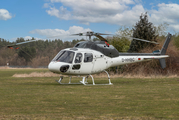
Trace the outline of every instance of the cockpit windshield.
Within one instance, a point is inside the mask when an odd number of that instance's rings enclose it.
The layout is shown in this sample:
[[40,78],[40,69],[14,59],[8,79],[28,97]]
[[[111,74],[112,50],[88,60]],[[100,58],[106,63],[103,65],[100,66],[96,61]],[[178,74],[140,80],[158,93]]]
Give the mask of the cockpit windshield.
[[60,51],[55,57],[52,61],[57,61],[61,62],[72,63],[74,56],[75,53],[71,51]]

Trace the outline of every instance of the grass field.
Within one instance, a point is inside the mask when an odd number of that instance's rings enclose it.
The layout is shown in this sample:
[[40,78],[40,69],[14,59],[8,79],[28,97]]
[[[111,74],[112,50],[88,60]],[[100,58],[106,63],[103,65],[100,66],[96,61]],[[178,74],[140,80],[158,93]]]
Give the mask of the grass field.
[[[94,86],[72,85],[60,85],[54,81],[59,77],[28,77],[24,78],[12,77],[14,74],[18,74],[36,72],[47,72],[47,69],[0,69],[0,119],[135,119],[179,119],[179,78],[153,78],[149,79],[125,78],[116,78],[110,79],[114,85],[110,86]],[[107,78],[96,78],[96,83],[105,82],[102,80],[107,80]],[[74,81],[81,79],[82,78],[73,78]],[[69,80],[66,77],[65,80]]]

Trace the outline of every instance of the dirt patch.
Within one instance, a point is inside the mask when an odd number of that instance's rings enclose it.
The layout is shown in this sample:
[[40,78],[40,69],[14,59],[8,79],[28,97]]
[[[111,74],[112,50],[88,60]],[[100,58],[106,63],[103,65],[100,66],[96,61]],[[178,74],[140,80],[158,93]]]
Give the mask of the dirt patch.
[[57,74],[50,72],[44,72],[46,73],[42,72],[38,73],[39,72],[33,72],[29,74],[14,74],[13,77],[59,77],[59,74]]
[[25,67],[23,68],[21,67],[17,68],[19,67],[14,67],[4,66],[0,66],[0,69],[48,69],[46,68],[37,68]]
[[0,69],[9,69],[9,66],[0,66]]
[[[179,76],[177,74],[171,75],[165,75],[167,76],[161,75],[149,75],[145,76],[147,75],[137,74],[136,75],[130,74],[109,74],[110,76],[110,78],[178,78]],[[103,73],[99,73],[101,74],[94,74],[93,77],[97,78],[101,78],[108,77],[107,74]]]
[[[148,76],[140,75],[136,75],[126,74],[128,75],[124,74],[126,75],[122,74],[110,74],[110,78],[178,78],[179,76],[177,75],[164,76],[162,75],[152,75]],[[13,77],[57,77],[61,76],[60,74],[56,74],[51,72],[33,72],[29,74],[14,74]],[[94,74],[93,77],[96,78],[104,78],[108,77],[107,74],[103,73],[99,73],[101,74]],[[63,75],[65,77],[69,77],[64,75]],[[73,76],[76,77],[78,76]]]

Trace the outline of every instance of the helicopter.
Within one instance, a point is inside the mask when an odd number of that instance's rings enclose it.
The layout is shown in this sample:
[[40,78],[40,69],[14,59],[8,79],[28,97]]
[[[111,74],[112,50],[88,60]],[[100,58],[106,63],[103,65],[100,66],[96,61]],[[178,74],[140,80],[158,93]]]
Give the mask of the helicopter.
[[[128,64],[158,59],[160,62],[161,67],[164,69],[166,66],[165,58],[170,57],[167,55],[165,55],[167,49],[172,36],[169,32],[161,50],[157,50],[151,53],[120,53],[113,45],[109,45],[108,42],[102,35],[107,35],[109,34],[98,33],[92,32],[94,31],[88,31],[90,32],[74,34],[72,35],[87,36],[89,37],[89,41],[83,41],[79,42],[72,48],[67,48],[62,50],[54,57],[50,63],[49,62],[48,68],[51,72],[63,75],[68,75],[69,77],[69,82],[67,83],[62,83],[63,77],[64,76],[60,76],[60,80],[55,80],[60,84],[72,84],[93,85],[114,85],[111,82],[109,73],[105,70],[111,67]],[[108,78],[108,83],[106,84],[95,84],[94,79],[92,75],[98,73],[103,72],[103,71],[107,74]],[[82,80],[77,83],[72,83],[71,80],[72,76],[75,76],[82,77]],[[9,48],[26,43],[35,41],[37,40],[30,40],[32,41],[28,41],[21,43],[15,43],[17,44],[6,46]],[[92,41],[90,37],[95,36],[101,40],[99,41]],[[133,39],[140,40],[145,42],[149,42],[157,44],[157,43],[137,38],[133,38]],[[88,84],[88,77],[90,76],[92,80],[92,84]]]

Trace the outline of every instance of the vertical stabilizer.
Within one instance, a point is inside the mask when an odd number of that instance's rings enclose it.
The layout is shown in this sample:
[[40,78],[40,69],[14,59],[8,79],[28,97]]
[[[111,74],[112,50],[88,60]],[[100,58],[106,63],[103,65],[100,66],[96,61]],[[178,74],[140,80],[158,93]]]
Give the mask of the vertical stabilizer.
[[165,55],[166,52],[171,39],[171,35],[172,36],[169,32],[168,35],[163,46],[161,50],[161,55]]
[[[166,39],[162,48],[160,52],[161,55],[165,55],[169,44],[171,39],[171,36],[173,36],[169,33]],[[166,68],[166,63],[165,58],[161,58],[163,59],[159,59],[160,64],[162,69]]]

